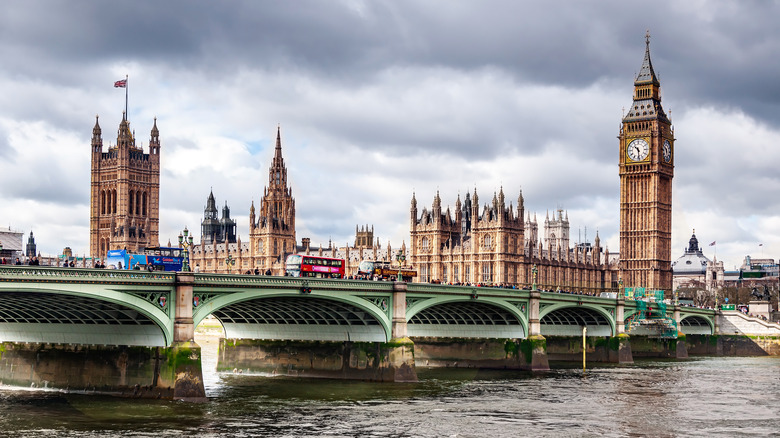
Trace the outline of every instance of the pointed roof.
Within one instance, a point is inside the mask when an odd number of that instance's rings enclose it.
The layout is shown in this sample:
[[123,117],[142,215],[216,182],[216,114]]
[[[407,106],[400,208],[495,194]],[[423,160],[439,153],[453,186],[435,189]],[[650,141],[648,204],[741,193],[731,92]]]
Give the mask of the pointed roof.
[[287,173],[282,153],[280,125],[277,126],[277,136],[274,157],[269,168],[269,189],[284,190],[286,189],[287,181]]
[[[634,93],[631,106],[623,119],[624,122],[629,122],[643,120],[652,120],[657,119],[666,123],[670,123],[661,105],[660,84],[652,66],[650,58],[649,43],[649,30],[646,36],[646,49],[643,62],[634,84]],[[647,93],[648,85],[651,91]]]
[[213,194],[213,189],[212,189],[207,199],[207,208],[213,208],[216,212],[215,202],[215,198]]
[[130,129],[130,122],[127,120],[125,111],[123,112],[122,119],[119,126],[117,138],[117,146],[128,146],[135,147],[135,142],[133,134]]
[[275,161],[278,159],[282,159],[281,153],[282,153],[281,141],[280,130],[280,125],[278,125],[277,128],[277,137],[276,142],[274,159]]
[[648,30],[645,37],[646,39],[646,49],[644,58],[638,74],[635,81],[635,85],[645,84],[652,83],[656,85],[660,85],[652,66],[649,47],[650,35],[649,30]]
[[99,124],[99,115],[96,115],[96,122],[94,127],[93,128],[93,138],[96,137],[100,137],[102,130]]

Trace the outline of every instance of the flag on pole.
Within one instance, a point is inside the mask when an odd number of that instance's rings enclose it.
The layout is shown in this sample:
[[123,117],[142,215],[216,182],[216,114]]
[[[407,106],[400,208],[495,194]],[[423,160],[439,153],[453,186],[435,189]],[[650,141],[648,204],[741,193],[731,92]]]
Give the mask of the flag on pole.
[[122,79],[124,80],[115,81],[114,83],[114,87],[117,88],[126,88],[127,84],[127,79]]
[[710,246],[714,246],[716,245],[716,241],[713,241],[713,242],[708,245]]
[[763,246],[763,243],[761,243],[757,246],[761,246],[759,247]]

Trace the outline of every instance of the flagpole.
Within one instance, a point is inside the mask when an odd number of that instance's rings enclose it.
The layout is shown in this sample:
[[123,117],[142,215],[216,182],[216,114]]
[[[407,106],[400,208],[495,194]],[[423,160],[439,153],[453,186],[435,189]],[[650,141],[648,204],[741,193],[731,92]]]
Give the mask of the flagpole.
[[126,93],[126,99],[125,114],[126,120],[129,120],[128,111],[128,99],[129,77],[126,73],[125,87]]

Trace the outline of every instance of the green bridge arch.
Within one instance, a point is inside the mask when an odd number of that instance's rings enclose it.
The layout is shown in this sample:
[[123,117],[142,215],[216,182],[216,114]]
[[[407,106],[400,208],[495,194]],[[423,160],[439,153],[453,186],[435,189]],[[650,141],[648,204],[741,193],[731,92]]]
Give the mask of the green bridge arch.
[[[576,336],[581,334],[581,326],[587,326],[587,336],[615,336],[617,332],[615,318],[613,313],[606,309],[603,305],[593,304],[583,301],[577,302],[563,302],[546,305],[541,309],[539,318],[542,325],[542,335],[555,335]],[[545,316],[549,322],[555,314],[563,312],[567,310],[573,310],[573,312],[569,312],[558,320],[566,319],[570,322],[579,322],[583,324],[553,324],[545,323]],[[600,324],[601,321],[595,316],[600,316],[607,322],[607,326]],[[552,327],[561,327],[555,329]]]
[[[38,318],[29,311],[22,316],[23,310],[14,312],[0,305],[0,325],[6,333],[14,333],[24,342],[57,343],[74,343],[116,345],[169,346],[173,341],[173,320],[170,314],[175,305],[171,291],[160,289],[152,292],[140,290],[137,296],[125,290],[105,289],[88,285],[69,283],[44,283],[38,286],[27,283],[12,287],[7,283],[0,282],[0,292],[5,293],[5,302],[11,294],[32,307],[31,301],[42,301],[50,304],[50,310],[37,312]],[[71,316],[67,323],[57,322],[40,323],[47,318],[62,322],[62,318],[51,318],[57,314],[67,314]],[[97,308],[99,303],[109,303],[116,306],[103,309]],[[68,300],[67,296],[86,300]],[[126,323],[110,324],[123,319]],[[30,321],[38,319],[37,323],[12,321]],[[13,335],[6,334],[6,339],[13,339]],[[158,304],[163,296],[163,307]],[[118,313],[124,314],[124,318],[118,318]],[[138,312],[134,318],[132,312]],[[121,325],[121,330],[115,327]]]
[[[471,294],[461,295],[454,296],[437,296],[433,298],[425,298],[417,297],[418,302],[412,299],[413,304],[406,310],[407,330],[410,336],[424,336],[509,338],[526,338],[528,333],[528,320],[526,314],[517,306],[527,306],[526,301],[493,297],[483,297],[473,298]],[[441,309],[438,315],[432,315],[425,321],[436,321],[436,323],[415,323],[417,317],[426,313],[430,313],[437,308]],[[486,312],[479,307],[487,306],[499,309],[504,312]],[[516,325],[511,323],[505,316],[511,316],[517,321]],[[456,310],[462,310],[462,314],[455,316]],[[441,323],[441,321],[450,321],[455,323]],[[460,304],[460,306],[450,306],[453,304]]]
[[[214,315],[222,324],[228,338],[256,338],[258,334],[264,334],[266,339],[323,340],[368,341],[386,342],[391,339],[391,326],[390,312],[392,308],[392,295],[376,297],[385,300],[385,309],[371,301],[356,295],[338,294],[313,289],[311,293],[303,294],[299,288],[272,289],[268,290],[252,288],[219,295],[205,301],[194,308],[193,321],[196,326],[210,315]],[[263,325],[264,330],[259,330],[260,324],[243,324],[226,321],[225,312],[238,304],[265,301],[277,300],[286,301],[292,307],[298,307],[295,311],[288,312],[287,324]],[[357,313],[352,308],[365,312],[379,326],[379,330],[368,328],[371,324],[353,325],[321,324],[325,320],[337,321],[334,312],[348,312]],[[330,309],[324,306],[318,310],[305,305],[306,301],[338,303],[348,305],[337,309]],[[295,313],[299,316],[304,315],[307,320],[301,321],[290,314]],[[258,319],[257,315],[244,315],[246,319],[253,318]],[[342,313],[342,321],[348,322]],[[199,296],[209,294],[201,291]],[[254,310],[255,314],[263,310]],[[279,320],[278,315],[272,319]]]

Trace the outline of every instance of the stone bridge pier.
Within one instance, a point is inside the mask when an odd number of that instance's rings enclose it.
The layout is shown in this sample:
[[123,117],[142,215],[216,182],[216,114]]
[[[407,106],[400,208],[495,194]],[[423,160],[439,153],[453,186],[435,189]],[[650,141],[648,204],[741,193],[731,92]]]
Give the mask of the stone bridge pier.
[[206,399],[202,373],[201,348],[194,340],[193,299],[194,274],[190,272],[177,272],[175,282],[175,307],[173,333],[173,343],[169,348],[171,353],[169,357],[173,358],[172,366],[174,373],[174,399],[189,401],[202,401]]

